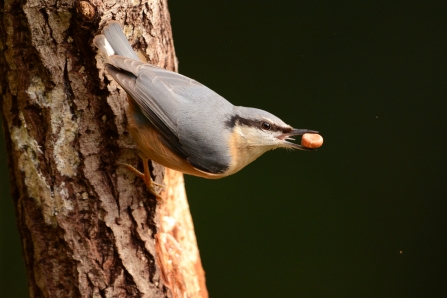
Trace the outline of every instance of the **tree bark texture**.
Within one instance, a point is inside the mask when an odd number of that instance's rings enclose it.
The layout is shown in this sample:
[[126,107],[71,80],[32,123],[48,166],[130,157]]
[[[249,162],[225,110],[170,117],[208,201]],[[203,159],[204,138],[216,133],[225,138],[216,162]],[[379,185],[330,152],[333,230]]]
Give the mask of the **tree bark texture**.
[[28,274],[30,295],[36,297],[208,297],[204,277],[185,193],[182,174],[153,163],[150,166],[156,182],[167,185],[162,191],[165,203],[159,204],[146,190],[142,181],[127,169],[117,166],[116,161],[142,166],[126,126],[126,94],[101,70],[104,62],[92,44],[92,39],[111,18],[124,24],[124,31],[139,54],[153,64],[176,71],[176,61],[166,0],[138,1],[104,1],[6,0],[1,2],[0,48],[1,111],[9,159],[11,186]]

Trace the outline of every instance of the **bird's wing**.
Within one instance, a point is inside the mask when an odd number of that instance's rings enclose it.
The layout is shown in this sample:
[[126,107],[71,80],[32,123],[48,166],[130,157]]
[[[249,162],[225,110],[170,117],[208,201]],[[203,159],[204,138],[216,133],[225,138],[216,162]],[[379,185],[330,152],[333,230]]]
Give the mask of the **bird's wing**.
[[[216,136],[204,137],[203,133],[207,128],[210,119],[214,124],[217,120],[210,115],[216,106],[227,110],[231,109],[232,105],[213,91],[192,79],[176,73],[144,63],[120,56],[110,56],[109,61],[115,66],[106,66],[108,72],[126,91],[139,107],[146,118],[157,128],[161,135],[161,140],[168,147],[195,167],[203,171],[211,173],[222,173],[228,168],[230,161],[227,150],[221,150],[222,140],[215,141]],[[199,120],[203,118],[203,123]]]

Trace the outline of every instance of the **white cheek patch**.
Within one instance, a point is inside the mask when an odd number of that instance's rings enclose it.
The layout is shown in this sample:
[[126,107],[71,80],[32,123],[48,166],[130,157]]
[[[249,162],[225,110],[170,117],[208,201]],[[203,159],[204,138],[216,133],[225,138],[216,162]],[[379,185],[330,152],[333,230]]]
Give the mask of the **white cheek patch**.
[[235,127],[235,133],[236,133],[245,139],[246,138],[245,135],[242,130],[240,126],[236,126],[238,127]]
[[240,126],[236,128],[239,130],[239,133],[244,139],[249,140],[254,143],[257,143],[258,138],[260,138],[260,133],[258,129],[256,128],[245,126]]

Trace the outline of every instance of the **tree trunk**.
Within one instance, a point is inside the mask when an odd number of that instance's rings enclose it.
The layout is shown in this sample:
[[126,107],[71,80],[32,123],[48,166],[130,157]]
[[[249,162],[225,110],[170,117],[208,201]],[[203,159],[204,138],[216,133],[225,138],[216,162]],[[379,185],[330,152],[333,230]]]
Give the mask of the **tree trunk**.
[[176,61],[166,0],[141,1],[60,1],[50,0],[34,1],[2,0],[0,32],[0,74],[2,98],[0,104],[9,159],[11,186],[27,270],[31,297],[208,297],[204,277],[185,193],[182,174],[162,167],[154,163],[150,165],[156,182],[167,185],[162,194],[165,203],[159,204],[145,189],[143,182],[131,172],[117,165],[116,161],[142,166],[126,126],[126,94],[115,83],[106,77],[102,68],[103,61],[92,44],[92,39],[110,19],[117,19],[122,25],[133,46],[153,64],[176,71]]

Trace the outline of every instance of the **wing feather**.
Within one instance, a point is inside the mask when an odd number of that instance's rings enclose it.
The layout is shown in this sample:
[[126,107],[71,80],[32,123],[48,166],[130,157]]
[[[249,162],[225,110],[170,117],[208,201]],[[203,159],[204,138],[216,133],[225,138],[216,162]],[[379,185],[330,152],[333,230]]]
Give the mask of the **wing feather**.
[[209,134],[202,135],[202,132],[224,122],[211,115],[224,115],[229,113],[233,106],[213,91],[188,77],[147,64],[120,56],[111,56],[111,62],[116,66],[108,66],[107,70],[132,98],[144,114],[159,131],[161,135],[161,141],[168,147],[195,167],[203,171],[213,173],[222,173],[228,168],[231,160],[227,150],[223,150],[221,144],[224,141],[221,134],[216,134],[209,136]]

